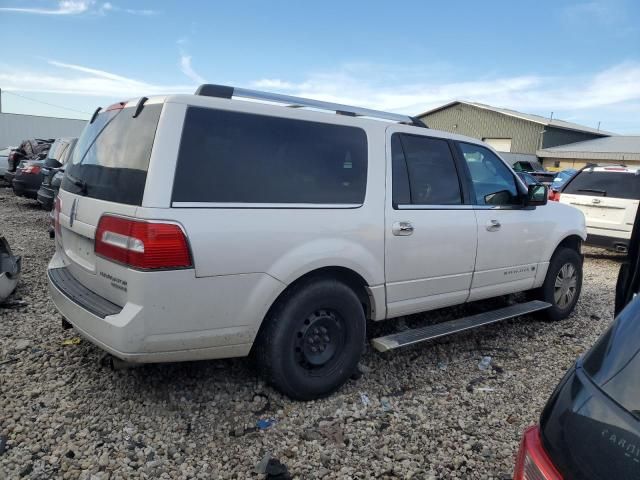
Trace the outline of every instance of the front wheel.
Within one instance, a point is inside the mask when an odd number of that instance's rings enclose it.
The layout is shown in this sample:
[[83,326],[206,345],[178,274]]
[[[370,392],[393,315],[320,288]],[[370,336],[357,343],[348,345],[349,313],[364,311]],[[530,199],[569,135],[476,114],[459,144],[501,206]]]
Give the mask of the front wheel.
[[318,279],[305,282],[294,287],[274,308],[260,334],[256,350],[258,367],[262,369],[268,381],[285,394],[294,399],[309,400],[327,395],[339,388],[354,373],[364,347],[366,324],[363,307],[354,291],[343,283],[330,279]]
[[536,291],[536,297],[553,305],[542,313],[550,320],[555,321],[564,319],[572,313],[579,298],[581,291],[583,276],[583,262],[581,257],[575,250],[568,248],[561,248],[553,255],[542,287]]

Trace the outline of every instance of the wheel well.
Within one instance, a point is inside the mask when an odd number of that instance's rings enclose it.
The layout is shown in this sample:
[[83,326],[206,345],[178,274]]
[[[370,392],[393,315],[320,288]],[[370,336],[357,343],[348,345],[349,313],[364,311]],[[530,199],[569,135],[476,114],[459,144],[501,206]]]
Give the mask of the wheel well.
[[562,240],[554,252],[561,248],[569,248],[575,250],[579,255],[581,252],[582,239],[578,235],[572,235]]
[[372,303],[367,290],[368,284],[364,278],[353,270],[343,267],[332,266],[320,268],[307,273],[288,285],[286,289],[278,296],[269,310],[267,317],[275,305],[293,289],[300,283],[316,279],[325,278],[329,278],[341,281],[351,288],[359,298],[364,310],[366,319],[372,318]]

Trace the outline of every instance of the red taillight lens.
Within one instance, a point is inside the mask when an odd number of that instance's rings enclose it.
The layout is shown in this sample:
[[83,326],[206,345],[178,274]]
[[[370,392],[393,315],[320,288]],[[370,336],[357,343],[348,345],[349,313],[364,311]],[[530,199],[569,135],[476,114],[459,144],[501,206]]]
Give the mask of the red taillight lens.
[[57,243],[61,241],[60,234],[61,230],[60,221],[61,199],[57,195],[54,202],[54,227],[56,239]]
[[514,480],[562,480],[562,477],[553,464],[542,444],[540,434],[540,430],[538,426],[531,426],[524,432],[517,458],[514,474]]
[[24,168],[23,167],[22,173],[25,174],[39,174],[41,171],[41,167],[37,165],[29,165]]
[[553,201],[559,201],[561,196],[560,192],[553,190],[549,190],[548,200]]
[[159,269],[174,269],[191,267],[192,263],[187,239],[181,227],[172,223],[152,222],[108,215],[103,215],[99,222],[95,238],[95,254],[138,269],[148,270]]

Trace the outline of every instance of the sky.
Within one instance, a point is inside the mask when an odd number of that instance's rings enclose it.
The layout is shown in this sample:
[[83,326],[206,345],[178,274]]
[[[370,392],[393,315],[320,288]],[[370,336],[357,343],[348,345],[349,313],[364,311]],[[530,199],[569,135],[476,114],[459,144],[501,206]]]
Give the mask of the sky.
[[200,83],[215,83],[265,90],[414,115],[456,99],[480,102],[570,121],[623,134],[640,134],[640,0],[539,0],[534,2],[494,1],[390,1],[324,0],[315,2],[289,1],[204,1],[0,0],[0,86],[3,112],[87,119],[97,107],[144,95],[194,92]]

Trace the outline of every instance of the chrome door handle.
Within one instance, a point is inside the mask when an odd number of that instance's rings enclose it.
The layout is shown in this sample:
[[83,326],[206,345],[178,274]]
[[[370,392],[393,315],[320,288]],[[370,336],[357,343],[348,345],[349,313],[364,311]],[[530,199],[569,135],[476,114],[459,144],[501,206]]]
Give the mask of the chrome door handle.
[[414,230],[413,226],[410,222],[406,221],[399,222],[394,222],[392,226],[392,231],[393,235],[398,236],[407,236],[412,234]]
[[501,226],[501,223],[497,220],[489,220],[491,221],[487,224],[486,229],[487,231],[492,232],[500,230]]

